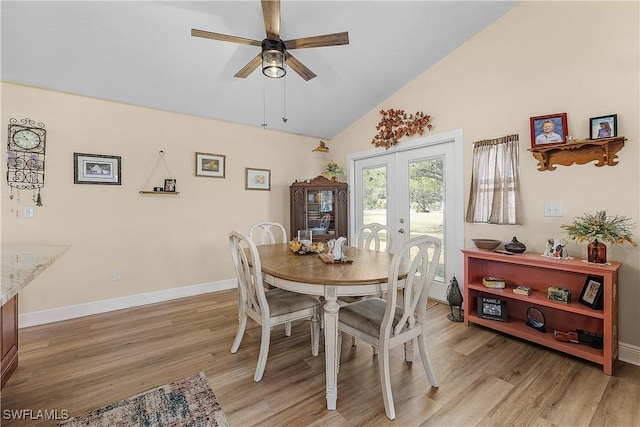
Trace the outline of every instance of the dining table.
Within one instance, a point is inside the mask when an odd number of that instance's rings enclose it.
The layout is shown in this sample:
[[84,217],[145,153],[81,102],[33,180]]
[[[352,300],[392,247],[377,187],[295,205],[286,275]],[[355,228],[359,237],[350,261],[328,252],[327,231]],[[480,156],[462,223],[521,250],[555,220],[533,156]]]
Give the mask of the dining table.
[[[338,356],[338,319],[340,307],[337,297],[348,296],[363,296],[378,295],[386,292],[388,278],[393,255],[385,252],[348,246],[343,248],[344,259],[340,262],[326,262],[316,253],[300,254],[293,252],[288,243],[257,245],[264,281],[273,286],[290,291],[323,297],[326,386],[327,409],[335,411],[338,397],[337,377],[339,361]],[[400,266],[399,279],[405,279],[410,263],[405,260]]]

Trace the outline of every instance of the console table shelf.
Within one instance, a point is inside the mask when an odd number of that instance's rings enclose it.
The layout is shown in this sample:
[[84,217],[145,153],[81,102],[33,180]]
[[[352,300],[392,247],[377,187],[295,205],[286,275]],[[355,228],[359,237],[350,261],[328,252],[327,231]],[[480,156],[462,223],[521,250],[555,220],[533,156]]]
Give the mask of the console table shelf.
[[[605,265],[588,264],[581,259],[549,259],[537,254],[520,254],[508,255],[477,249],[464,249],[464,322],[468,327],[471,322],[603,365],[603,372],[612,376],[613,366],[618,356],[618,273],[621,263],[611,262]],[[558,341],[554,338],[554,330],[565,331],[574,331],[578,329],[603,334],[603,349],[594,348],[585,343],[570,343]],[[594,309],[577,302],[588,276],[600,278],[603,284],[602,308]],[[478,296],[506,301],[507,318],[504,322],[481,317],[478,311]],[[546,320],[546,332],[541,332],[526,325],[527,311],[531,306],[542,310]],[[561,286],[571,290],[572,295],[571,302],[566,304],[547,299],[547,286]],[[482,285],[482,277],[497,276],[505,279],[506,285],[504,289],[488,288]],[[519,285],[527,285],[533,289],[530,296],[513,294],[513,288]]]
[[569,166],[573,164],[585,164],[592,161],[597,161],[594,166],[601,167],[607,165],[614,166],[618,163],[617,154],[624,146],[625,137],[621,136],[618,137],[594,140],[590,140],[583,142],[571,143],[546,147],[540,147],[528,149],[538,161],[538,171],[551,170],[556,170],[555,164]]

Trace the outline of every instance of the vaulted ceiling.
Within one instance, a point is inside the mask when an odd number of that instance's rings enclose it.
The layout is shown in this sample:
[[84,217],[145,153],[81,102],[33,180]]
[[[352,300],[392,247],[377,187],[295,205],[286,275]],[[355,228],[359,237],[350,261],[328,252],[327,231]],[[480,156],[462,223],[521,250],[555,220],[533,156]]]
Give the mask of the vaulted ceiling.
[[508,11],[518,1],[304,1],[282,0],[280,34],[282,40],[348,31],[350,44],[346,45],[293,50],[294,56],[318,76],[307,82],[289,68],[285,78],[270,79],[263,76],[259,68],[246,78],[233,77],[239,70],[260,52],[260,47],[192,37],[192,28],[258,40],[266,38],[260,1],[8,1],[1,1],[1,78],[5,81],[146,107],[259,127],[266,123],[267,128],[295,134],[330,139]]

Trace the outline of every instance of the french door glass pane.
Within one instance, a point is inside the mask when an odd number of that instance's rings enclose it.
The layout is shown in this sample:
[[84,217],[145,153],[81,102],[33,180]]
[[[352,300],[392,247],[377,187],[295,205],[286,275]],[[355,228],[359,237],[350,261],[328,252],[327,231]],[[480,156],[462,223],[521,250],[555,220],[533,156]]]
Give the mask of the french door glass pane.
[[[363,206],[363,224],[376,223],[387,225],[387,167],[385,166],[362,168]],[[380,250],[385,250],[386,246],[386,233],[381,234],[381,245]],[[365,234],[364,239],[368,236]]]
[[432,158],[410,161],[409,166],[410,235],[411,239],[420,235],[429,235],[440,238],[442,242],[442,248],[439,267],[435,277],[439,280],[444,280],[445,274],[445,237],[444,216],[445,210],[444,161],[444,155]]

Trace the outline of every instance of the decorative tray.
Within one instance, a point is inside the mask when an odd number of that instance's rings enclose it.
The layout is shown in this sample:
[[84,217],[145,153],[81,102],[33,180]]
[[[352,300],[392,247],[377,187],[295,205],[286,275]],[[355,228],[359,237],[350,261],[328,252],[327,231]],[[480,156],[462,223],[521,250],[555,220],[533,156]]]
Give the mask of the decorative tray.
[[353,259],[345,258],[341,260],[334,260],[332,257],[325,253],[322,253],[318,255],[321,260],[325,263],[328,264],[348,264],[353,263]]

